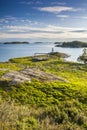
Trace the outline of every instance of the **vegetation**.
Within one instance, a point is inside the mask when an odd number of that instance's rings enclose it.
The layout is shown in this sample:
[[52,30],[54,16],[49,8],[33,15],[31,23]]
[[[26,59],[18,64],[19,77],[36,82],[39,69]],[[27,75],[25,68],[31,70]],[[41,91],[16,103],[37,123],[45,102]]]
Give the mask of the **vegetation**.
[[83,54],[82,55],[78,57],[78,61],[83,61],[81,62],[87,63],[87,49],[83,49]]
[[58,43],[58,45],[57,42],[55,43],[56,45],[57,43],[56,47],[67,47],[74,48],[87,47],[87,43],[85,42],[77,41],[74,41],[70,42],[64,42],[61,44],[62,43]]
[[0,63],[0,78],[3,78],[2,77],[5,73],[15,71],[13,70],[19,71],[24,69],[25,68],[38,68],[42,71],[53,74],[57,76],[59,76],[67,80],[69,82],[51,81],[46,81],[42,82],[42,81],[35,78],[32,79],[31,82],[27,82],[20,84],[16,84],[8,86],[8,82],[7,80],[3,81],[0,82],[0,96],[1,94],[0,101],[0,130],[87,130],[87,64],[82,64],[70,62],[67,62],[57,56],[53,55],[51,55],[48,60],[44,61],[37,62],[33,61],[32,57],[18,58],[11,59],[9,62],[5,63]]
[[15,42],[6,42],[3,44],[29,44],[29,42],[23,42],[15,41],[17,42],[13,41]]

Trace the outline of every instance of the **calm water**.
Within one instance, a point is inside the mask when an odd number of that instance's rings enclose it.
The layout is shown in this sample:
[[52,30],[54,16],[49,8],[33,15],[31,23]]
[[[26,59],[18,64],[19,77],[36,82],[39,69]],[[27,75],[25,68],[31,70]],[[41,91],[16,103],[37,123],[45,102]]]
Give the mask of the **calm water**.
[[41,43],[35,44],[37,43],[32,43],[30,44],[14,44],[16,45],[12,44],[0,44],[0,62],[7,61],[11,58],[17,57],[21,57],[30,56],[34,55],[34,53],[46,53],[51,52],[52,48],[54,48],[54,51],[61,52],[63,52],[71,55],[72,56],[66,59],[70,61],[75,61],[75,62],[77,61],[77,57],[82,54],[82,52],[83,48],[73,48],[75,49],[71,48],[67,48],[55,47],[56,46],[52,43]]

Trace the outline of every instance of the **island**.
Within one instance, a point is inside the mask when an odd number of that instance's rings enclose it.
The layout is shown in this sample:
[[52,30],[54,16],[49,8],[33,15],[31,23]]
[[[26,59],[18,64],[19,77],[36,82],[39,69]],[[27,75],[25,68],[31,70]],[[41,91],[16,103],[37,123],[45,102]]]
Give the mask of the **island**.
[[4,44],[29,44],[29,42],[24,42],[26,41],[23,42],[16,41],[12,42],[4,42]]
[[71,41],[73,42],[57,42],[53,43],[56,44],[56,47],[64,47],[69,48],[67,47],[72,48],[80,48],[87,47],[87,42],[75,41]]
[[42,43],[44,42],[35,42],[33,43],[38,44]]

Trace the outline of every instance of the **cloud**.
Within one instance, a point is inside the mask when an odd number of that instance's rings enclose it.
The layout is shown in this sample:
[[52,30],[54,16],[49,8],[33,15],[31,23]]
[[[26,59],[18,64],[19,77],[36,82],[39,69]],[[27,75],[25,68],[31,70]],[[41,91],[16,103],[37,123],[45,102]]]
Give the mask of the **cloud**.
[[33,39],[39,38],[37,39],[43,39],[43,38],[51,40],[54,39],[54,40],[57,39],[62,39],[67,38],[65,39],[76,38],[86,38],[87,36],[87,29],[79,28],[72,28],[59,26],[49,25],[45,25],[44,27],[40,27],[28,26],[29,25],[25,26],[12,26],[8,25],[10,26],[3,26],[1,30],[3,30],[0,33],[0,37],[1,39],[8,38],[6,39],[10,38],[14,38],[12,39],[17,38],[24,39],[28,38]]
[[69,15],[56,15],[56,17],[60,18],[64,18],[65,20],[65,18],[69,18]]
[[57,28],[55,28],[55,26],[48,25],[48,26],[42,28],[38,27],[26,26],[3,26],[2,30],[3,28],[3,32],[4,32],[13,33],[11,32],[16,33],[39,33],[37,32],[42,33],[63,33],[63,29],[62,31],[59,27]]
[[15,20],[15,17],[10,16],[6,16],[2,18],[0,18],[0,23],[9,23],[12,19],[12,21]]
[[44,4],[42,2],[38,0],[37,1],[31,0],[33,1],[23,1],[19,2],[20,4],[29,5],[39,5]]
[[66,3],[64,2],[51,2],[51,5],[66,5]]
[[12,21],[16,21],[16,18],[11,16],[7,16],[5,17],[0,19],[0,23],[4,23],[2,24],[7,23],[8,23]]
[[78,29],[80,30],[74,30],[70,32],[82,33],[87,33],[87,30],[83,29],[85,30],[82,29]]
[[87,20],[87,16],[83,16],[81,17],[77,17],[85,20]]
[[51,40],[56,39],[63,39],[67,38],[65,39],[76,38],[87,38],[87,33],[84,34],[84,35],[77,33],[73,33],[73,36],[72,33],[69,33],[67,32],[63,34],[59,33],[61,34],[50,33],[52,34],[48,33],[44,33],[43,31],[43,33],[37,32],[39,33],[35,33],[31,34],[33,33],[26,33],[28,34],[23,33],[25,34],[18,33],[20,34],[16,34],[10,33],[12,34],[6,33],[1,33],[0,35],[1,40],[2,39],[6,38],[4,39],[9,38],[21,38],[22,39],[29,38],[33,39],[38,38],[38,39],[42,38],[43,40],[43,38]]
[[18,25],[14,25],[16,26],[11,25],[8,25],[1,27],[4,33],[5,32],[15,32],[13,33],[17,32],[21,33],[19,32],[27,32],[25,33],[30,32],[34,32],[32,33],[36,32],[34,33],[38,32],[42,33],[41,32],[43,33],[44,32],[47,33],[45,32],[50,33],[54,33],[61,32],[59,33],[63,32],[67,32],[76,30],[76,27],[75,29],[73,28],[64,27],[49,25],[47,25],[43,27],[37,27],[26,25],[20,25],[22,26]]
[[76,19],[83,20],[87,20],[87,16],[73,16],[72,19]]
[[37,25],[35,26],[39,25],[39,27],[42,23],[43,25],[43,23],[37,21],[33,21],[29,19],[26,19],[25,17],[23,18],[22,18],[18,17],[20,18],[11,16],[7,16],[5,17],[0,19],[0,24],[1,24],[5,25],[3,24],[8,25]]
[[39,7],[38,10],[46,12],[55,13],[57,13],[69,11],[78,11],[80,9],[76,9],[72,7],[64,6],[51,6],[47,7]]
[[0,23],[8,23],[9,21],[5,19],[0,19]]

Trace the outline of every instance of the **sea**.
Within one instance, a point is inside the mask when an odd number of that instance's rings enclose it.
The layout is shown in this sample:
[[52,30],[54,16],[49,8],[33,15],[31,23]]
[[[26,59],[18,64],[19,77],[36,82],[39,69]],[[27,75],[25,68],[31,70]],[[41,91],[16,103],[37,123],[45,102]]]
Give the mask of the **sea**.
[[37,43],[21,44],[2,44],[1,42],[0,47],[0,62],[5,62],[12,58],[24,57],[29,56],[34,56],[35,53],[50,53],[52,50],[53,48],[54,52],[60,52],[65,53],[70,55],[70,57],[65,59],[68,61],[77,62],[77,58],[82,54],[83,48],[69,48],[55,47],[55,44],[51,42],[44,42],[42,43]]

